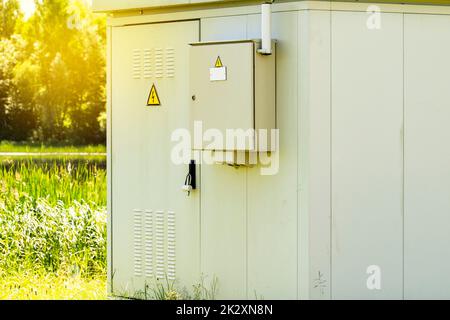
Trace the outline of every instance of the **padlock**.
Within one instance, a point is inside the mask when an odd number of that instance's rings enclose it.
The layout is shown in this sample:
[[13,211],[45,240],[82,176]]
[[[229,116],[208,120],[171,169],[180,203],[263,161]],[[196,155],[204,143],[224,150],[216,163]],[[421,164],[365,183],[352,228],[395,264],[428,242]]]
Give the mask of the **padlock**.
[[188,174],[185,181],[184,185],[182,186],[182,190],[187,193],[188,197],[189,196],[193,189],[192,182],[192,176],[189,174]]
[[183,185],[182,188],[183,191],[188,193],[189,195],[190,191],[191,193],[193,189],[191,185]]

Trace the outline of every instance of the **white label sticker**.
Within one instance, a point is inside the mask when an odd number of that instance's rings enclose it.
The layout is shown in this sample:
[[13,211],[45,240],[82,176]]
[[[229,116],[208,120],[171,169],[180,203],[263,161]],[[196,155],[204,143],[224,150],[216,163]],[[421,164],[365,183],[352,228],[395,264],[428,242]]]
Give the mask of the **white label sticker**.
[[210,81],[226,81],[227,79],[227,68],[225,67],[221,67],[219,68],[210,68]]

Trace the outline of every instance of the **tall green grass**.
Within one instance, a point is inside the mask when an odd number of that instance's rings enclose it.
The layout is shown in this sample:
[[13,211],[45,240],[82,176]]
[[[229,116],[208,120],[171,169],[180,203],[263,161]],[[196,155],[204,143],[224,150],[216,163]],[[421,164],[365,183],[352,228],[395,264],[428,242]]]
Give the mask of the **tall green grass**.
[[6,206],[5,209],[10,210],[17,204],[31,203],[37,206],[37,201],[45,199],[50,205],[55,205],[61,202],[67,207],[72,205],[74,201],[87,203],[95,207],[101,206],[106,206],[106,172],[102,165],[94,161],[90,162],[72,161],[68,159],[62,160],[54,160],[47,162],[36,162],[30,159],[25,159],[20,161],[10,161],[6,163],[0,163],[0,209],[2,203]]
[[[47,162],[38,162],[26,160],[4,163],[0,162],[0,287],[12,279],[26,279],[20,275],[43,275],[48,279],[49,275],[67,277],[71,279],[80,278],[90,281],[105,278],[106,270],[106,173],[103,164],[87,161],[56,160]],[[26,276],[32,280],[32,276]]]
[[31,201],[24,201],[15,205],[11,210],[4,210],[0,218],[0,269],[5,274],[18,272],[39,271],[87,276],[89,277],[104,273],[106,266],[106,243],[105,212],[100,209],[92,209],[89,205],[75,202],[68,208],[61,202],[54,206],[50,205],[48,201],[43,199],[37,201],[35,206]]
[[17,142],[2,141],[0,144],[0,152],[30,152],[37,153],[41,152],[46,153],[106,153],[106,147],[103,145],[75,146],[62,145],[60,146],[40,144],[21,143]]

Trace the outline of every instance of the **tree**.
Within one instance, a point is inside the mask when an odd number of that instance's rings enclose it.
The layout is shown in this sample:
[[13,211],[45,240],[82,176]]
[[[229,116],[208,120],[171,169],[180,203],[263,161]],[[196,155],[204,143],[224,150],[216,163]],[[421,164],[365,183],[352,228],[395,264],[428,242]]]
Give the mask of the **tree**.
[[101,115],[105,110],[105,24],[104,17],[92,14],[82,0],[43,0],[36,2],[36,12],[30,19],[21,25],[20,32],[27,43],[23,48],[25,58],[21,61],[15,69],[15,84],[21,88],[16,91],[15,99],[22,101],[16,105],[21,106],[22,110],[32,111],[28,101],[35,105],[34,110],[38,124],[35,137],[41,140],[57,142],[65,141],[83,144],[88,143],[101,143],[105,141],[105,133],[99,121]]
[[5,40],[0,40],[0,55],[2,58],[0,61],[0,140],[4,140],[8,134],[8,122],[7,118],[6,109],[8,101],[11,77],[8,70],[11,62],[8,53],[9,49],[8,44]]
[[11,42],[8,40],[14,32],[16,27],[17,21],[22,17],[19,4],[17,0],[0,0],[0,54],[1,58],[0,63],[0,140],[5,139],[8,135],[10,131],[7,113],[7,106],[9,102],[9,96],[11,88],[13,75],[12,71],[15,60],[16,53]]
[[[8,109],[8,116],[10,131],[10,135],[9,140],[25,141],[33,138],[33,133],[36,131],[38,123],[38,119],[35,100],[36,71],[34,66],[27,63],[17,64],[14,69],[14,73],[13,84],[10,90],[10,101]],[[22,55],[23,53],[24,43],[22,41],[20,45]]]
[[15,32],[16,24],[24,17],[20,10],[20,5],[18,0],[0,0],[0,38],[4,39],[5,38],[9,38]]
[[24,22],[18,0],[0,0],[0,96],[0,140],[36,140],[48,142],[61,142],[82,144],[95,143],[104,143],[106,139],[104,122],[105,106],[105,83],[106,79],[105,56],[105,21],[104,16],[92,14],[84,0],[35,0],[36,10],[33,16]]
[[11,100],[10,95],[12,89],[13,81],[13,68],[16,62],[17,56],[17,52],[12,41],[8,39],[2,39],[0,42],[0,55],[3,59],[0,59],[0,139],[4,139],[9,137],[10,131],[10,125],[8,113],[9,105]]

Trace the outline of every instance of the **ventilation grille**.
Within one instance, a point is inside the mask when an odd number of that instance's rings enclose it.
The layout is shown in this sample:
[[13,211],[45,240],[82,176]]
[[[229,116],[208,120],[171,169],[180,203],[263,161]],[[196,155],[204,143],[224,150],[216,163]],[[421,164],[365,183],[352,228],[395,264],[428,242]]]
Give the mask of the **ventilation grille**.
[[148,210],[145,212],[144,223],[144,245],[145,267],[145,277],[153,277],[153,213]]
[[146,49],[144,50],[143,69],[143,74],[145,79],[151,78],[152,76],[152,50],[150,49]]
[[157,212],[156,215],[156,277],[159,278],[164,278],[165,274],[164,261],[164,212]]
[[141,54],[141,50],[139,49],[135,49],[134,51],[133,49],[132,60],[132,75],[133,79],[141,79],[142,61]]
[[134,243],[133,249],[134,255],[134,275],[141,278],[143,270],[143,257],[142,234],[142,210],[134,210],[133,221]]
[[164,56],[163,49],[161,48],[156,48],[155,51],[155,77],[158,78],[162,78],[163,76],[164,60]]
[[163,211],[144,210],[136,209],[133,212],[133,237],[134,273],[135,277],[143,277],[163,279],[176,280],[176,214],[172,211],[167,212]]
[[175,280],[176,276],[176,255],[175,257],[176,249],[176,241],[175,218],[175,212],[168,212],[167,219],[167,275],[169,280]]
[[175,52],[173,48],[167,48],[166,51],[166,77],[171,78],[173,78],[175,75]]
[[131,73],[133,79],[141,79],[162,78],[174,78],[176,74],[176,60],[175,49],[169,47],[167,48],[156,48],[134,49],[132,53],[132,69]]

